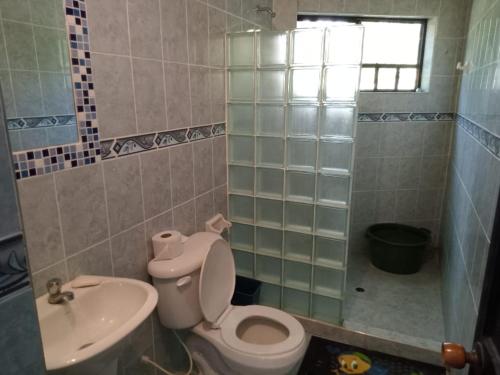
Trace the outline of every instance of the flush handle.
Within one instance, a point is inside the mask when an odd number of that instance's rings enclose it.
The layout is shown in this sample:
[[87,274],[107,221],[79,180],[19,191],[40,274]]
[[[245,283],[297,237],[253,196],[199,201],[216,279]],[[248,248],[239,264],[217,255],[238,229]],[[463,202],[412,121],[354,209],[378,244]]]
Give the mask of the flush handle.
[[177,281],[176,286],[180,288],[187,285],[191,283],[192,279],[191,276],[186,276],[181,278]]

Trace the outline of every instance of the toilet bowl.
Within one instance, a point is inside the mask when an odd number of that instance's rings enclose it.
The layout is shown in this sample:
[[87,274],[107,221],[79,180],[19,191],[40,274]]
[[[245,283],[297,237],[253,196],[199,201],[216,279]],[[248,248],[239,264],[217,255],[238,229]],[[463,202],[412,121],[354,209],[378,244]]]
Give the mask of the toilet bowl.
[[158,309],[161,323],[170,329],[190,328],[191,334],[187,341],[187,345],[201,373],[207,375],[215,374],[228,375],[280,375],[291,374],[300,362],[307,347],[306,335],[302,325],[292,316],[278,309],[259,305],[243,306],[233,306],[230,302],[235,288],[235,267],[231,249],[225,240],[217,234],[205,232],[199,232],[185,240],[183,254],[176,259],[151,261],[148,268],[159,294]]

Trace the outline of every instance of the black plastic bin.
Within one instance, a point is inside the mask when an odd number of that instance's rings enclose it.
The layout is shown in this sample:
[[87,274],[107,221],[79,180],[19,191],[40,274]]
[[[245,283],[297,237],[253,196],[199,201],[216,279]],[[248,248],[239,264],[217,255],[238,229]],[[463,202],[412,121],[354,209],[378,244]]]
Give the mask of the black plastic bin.
[[258,304],[259,301],[261,282],[256,280],[240,276],[236,276],[236,282],[235,291],[232,298],[232,304],[242,306]]
[[391,273],[400,274],[411,274],[419,271],[423,263],[425,252],[431,241],[431,232],[424,228],[418,228],[402,224],[388,223],[371,225],[366,231],[366,235],[370,241],[370,256],[372,264],[378,268]]

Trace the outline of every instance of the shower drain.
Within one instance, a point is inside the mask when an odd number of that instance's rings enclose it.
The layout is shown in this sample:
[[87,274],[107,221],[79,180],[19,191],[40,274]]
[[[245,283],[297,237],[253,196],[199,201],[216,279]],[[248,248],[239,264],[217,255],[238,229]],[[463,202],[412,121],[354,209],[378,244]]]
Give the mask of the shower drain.
[[366,291],[365,290],[365,289],[361,287],[359,287],[355,288],[356,291],[361,293]]
[[78,351],[82,350],[94,344],[92,343],[94,342],[92,342],[84,344],[78,348]]

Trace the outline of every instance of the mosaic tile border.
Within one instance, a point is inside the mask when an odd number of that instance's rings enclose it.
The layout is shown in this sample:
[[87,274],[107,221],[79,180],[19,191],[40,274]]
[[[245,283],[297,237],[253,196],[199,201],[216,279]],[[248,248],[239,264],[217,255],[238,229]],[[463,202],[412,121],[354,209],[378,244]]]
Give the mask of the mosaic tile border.
[[80,142],[75,144],[50,147],[13,153],[16,178],[20,179],[44,174],[56,171],[95,163],[100,155],[100,147],[98,125],[96,115],[95,95],[90,55],[88,22],[87,17],[85,0],[65,0],[64,4],[69,45],[73,89]]
[[446,113],[434,112],[430,113],[420,112],[384,112],[380,113],[358,113],[358,122],[366,123],[367,122],[414,122],[427,121],[425,122],[434,121],[453,121],[456,117],[454,113]]
[[225,123],[218,123],[216,124],[171,130],[120,138],[104,140],[101,141],[101,151],[103,160],[111,159],[118,157],[171,146],[225,135]]
[[492,133],[478,125],[472,121],[466,118],[459,114],[457,114],[456,122],[457,126],[459,126],[463,129],[473,137],[480,143],[492,154],[498,158],[500,158],[500,137]]
[[43,128],[61,126],[76,125],[77,120],[75,115],[55,115],[51,116],[25,117],[7,119],[7,126],[8,130],[20,130],[36,128]]

